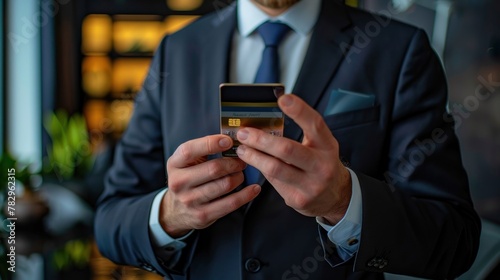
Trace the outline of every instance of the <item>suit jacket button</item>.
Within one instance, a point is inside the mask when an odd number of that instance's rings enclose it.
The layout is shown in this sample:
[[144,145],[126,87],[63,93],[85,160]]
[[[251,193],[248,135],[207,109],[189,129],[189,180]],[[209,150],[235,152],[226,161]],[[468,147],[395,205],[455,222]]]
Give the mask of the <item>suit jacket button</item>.
[[373,267],[377,262],[376,258],[374,258],[370,260],[367,265],[369,267]]
[[381,269],[385,267],[386,265],[387,267],[388,261],[384,259],[383,258],[379,264],[379,269]]
[[140,264],[140,265],[142,269],[147,271],[150,272],[155,272],[155,269],[150,265],[146,263],[142,263],[144,264]]
[[245,269],[249,272],[254,273],[258,272],[261,268],[261,263],[258,259],[250,258],[245,263]]
[[351,238],[353,239],[348,240],[348,245],[351,246],[352,246],[358,243],[359,241],[359,240],[355,238]]

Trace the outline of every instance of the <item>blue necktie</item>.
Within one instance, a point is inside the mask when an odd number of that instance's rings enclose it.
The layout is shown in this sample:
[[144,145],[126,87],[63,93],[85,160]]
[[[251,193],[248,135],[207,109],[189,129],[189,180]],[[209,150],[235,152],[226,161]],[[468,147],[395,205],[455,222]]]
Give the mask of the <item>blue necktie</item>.
[[[280,82],[280,67],[278,51],[278,47],[280,42],[285,36],[290,29],[288,25],[276,22],[266,22],[257,28],[257,31],[263,39],[265,46],[263,51],[260,65],[255,78],[254,83],[276,83]],[[249,165],[245,170],[246,181],[247,185],[257,183],[261,173],[254,167]]]
[[254,82],[257,83],[276,83],[280,82],[280,67],[278,51],[278,47],[280,42],[285,36],[290,29],[288,25],[276,22],[266,22],[257,28],[257,31],[263,39],[265,46],[262,54],[261,63],[258,69]]

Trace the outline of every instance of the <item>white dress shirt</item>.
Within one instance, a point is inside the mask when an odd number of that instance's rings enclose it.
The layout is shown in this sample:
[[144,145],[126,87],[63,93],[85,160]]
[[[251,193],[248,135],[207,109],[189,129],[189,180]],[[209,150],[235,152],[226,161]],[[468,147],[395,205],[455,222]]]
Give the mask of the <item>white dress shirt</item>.
[[[288,92],[292,91],[301,68],[308,48],[314,26],[318,18],[321,6],[321,0],[308,0],[300,1],[279,16],[272,18],[255,6],[250,0],[239,0],[237,4],[238,24],[233,39],[230,63],[230,82],[237,83],[253,83],[260,63],[262,52],[265,46],[261,37],[255,30],[265,21],[277,21],[287,24],[292,29],[281,42],[278,50],[280,58],[281,78]],[[328,238],[336,245],[339,256],[345,261],[351,258],[358,250],[361,230],[362,212],[362,202],[360,186],[357,176],[353,171],[349,170],[352,181],[352,195],[348,209],[342,220],[335,225],[329,225],[320,216],[315,219],[327,232]],[[169,236],[162,228],[159,221],[159,211],[162,198],[168,189],[163,189],[155,198],[153,202],[149,221],[150,225],[150,234],[156,246],[162,247],[167,246],[179,250],[185,247],[183,240],[194,231],[181,238],[175,239]]]

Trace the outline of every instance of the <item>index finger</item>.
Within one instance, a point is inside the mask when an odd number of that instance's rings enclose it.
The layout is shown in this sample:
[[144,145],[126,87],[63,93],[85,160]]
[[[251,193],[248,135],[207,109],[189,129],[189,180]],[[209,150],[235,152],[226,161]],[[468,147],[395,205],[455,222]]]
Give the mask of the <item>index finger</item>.
[[301,99],[295,95],[291,94],[281,96],[278,100],[278,103],[282,111],[293,120],[294,120],[304,133],[304,138],[311,142],[310,144],[317,146],[324,146],[323,143],[331,144],[331,141],[324,141],[333,137],[330,130],[326,125],[321,115]]
[[223,135],[211,135],[191,140],[184,143],[179,146],[169,160],[172,167],[181,168],[189,166],[193,163],[199,161],[203,157],[225,151],[229,149],[232,145],[232,140],[229,136]]

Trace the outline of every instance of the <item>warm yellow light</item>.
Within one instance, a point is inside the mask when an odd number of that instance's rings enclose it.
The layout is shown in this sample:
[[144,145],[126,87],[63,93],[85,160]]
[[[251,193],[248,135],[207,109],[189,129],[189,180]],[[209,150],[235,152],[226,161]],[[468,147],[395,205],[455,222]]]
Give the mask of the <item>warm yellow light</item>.
[[133,101],[129,100],[116,100],[111,103],[110,108],[110,115],[115,132],[120,132],[124,131],[131,117],[133,110]]
[[175,16],[170,16],[166,18],[164,23],[165,27],[165,34],[170,34],[175,32],[184,27],[191,22],[200,16],[193,16],[177,15],[173,15]]
[[163,35],[162,30],[162,23],[159,21],[116,21],[114,24],[113,41],[115,50],[120,53],[141,52],[153,52],[159,43]]
[[82,27],[82,51],[85,53],[105,53],[111,51],[111,44],[112,22],[111,17],[107,15],[103,15],[93,14],[94,15],[89,15],[83,20]]
[[85,103],[84,110],[84,114],[88,127],[90,131],[110,132],[111,131],[106,131],[109,126],[106,121],[108,117],[108,105],[106,101],[102,100],[90,100]]
[[188,11],[196,9],[200,7],[203,2],[203,0],[167,0],[167,5],[170,9],[180,11]]
[[94,97],[104,97],[110,92],[111,88],[111,63],[109,57],[103,57],[96,56],[92,57],[87,57],[83,59],[82,66],[82,85],[84,90],[89,96]]
[[113,96],[118,97],[130,97],[139,91],[147,73],[150,63],[150,59],[146,58],[121,58],[115,60],[113,67]]

